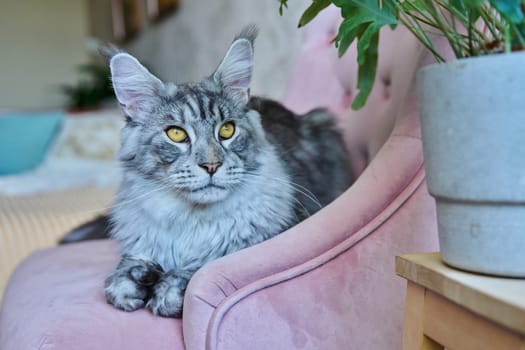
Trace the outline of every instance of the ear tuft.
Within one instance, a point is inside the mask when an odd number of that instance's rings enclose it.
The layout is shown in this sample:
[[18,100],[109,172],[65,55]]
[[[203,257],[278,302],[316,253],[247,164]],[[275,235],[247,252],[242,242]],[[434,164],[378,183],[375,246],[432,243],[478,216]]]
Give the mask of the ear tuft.
[[249,40],[252,45],[253,46],[259,30],[258,29],[256,25],[252,24],[247,26],[235,37],[234,41],[238,39],[244,39],[242,38]]
[[117,98],[127,114],[132,118],[140,111],[147,111],[157,100],[164,88],[164,84],[158,78],[153,75],[134,57],[126,53],[118,53],[110,59],[110,67],[113,85]]
[[112,57],[113,57],[118,54],[124,52],[121,50],[116,46],[110,43],[107,44],[99,46],[98,50],[99,54],[103,57],[106,62],[109,63]]
[[257,29],[253,26],[246,28],[233,42],[218,68],[213,75],[214,81],[235,97],[240,103],[247,104],[249,97],[249,87],[251,80],[253,65],[253,41],[257,33]]

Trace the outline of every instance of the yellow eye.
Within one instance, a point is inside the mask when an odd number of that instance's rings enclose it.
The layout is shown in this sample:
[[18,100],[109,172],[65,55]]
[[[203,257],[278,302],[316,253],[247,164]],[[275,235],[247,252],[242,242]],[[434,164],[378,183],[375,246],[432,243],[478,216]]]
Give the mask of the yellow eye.
[[185,130],[179,127],[174,126],[169,128],[166,131],[167,136],[173,141],[179,143],[187,141],[188,137],[188,136]]
[[226,122],[220,127],[219,131],[219,135],[220,139],[225,140],[230,138],[234,135],[235,131],[235,124],[232,122]]

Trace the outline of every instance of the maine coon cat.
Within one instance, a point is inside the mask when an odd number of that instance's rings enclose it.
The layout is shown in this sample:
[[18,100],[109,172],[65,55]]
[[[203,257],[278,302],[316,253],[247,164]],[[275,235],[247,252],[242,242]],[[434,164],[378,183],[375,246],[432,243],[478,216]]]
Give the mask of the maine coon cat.
[[108,302],[120,309],[130,311],[145,307],[159,315],[180,317],[182,309],[184,293],[190,277],[207,262],[273,237],[307,217],[332,200],[349,186],[352,179],[348,171],[343,143],[331,115],[327,111],[319,109],[298,117],[274,101],[249,97],[249,85],[252,76],[254,28],[247,28],[234,40],[215,72],[200,83],[181,84],[165,83],[153,75],[130,54],[119,52],[109,60],[115,94],[126,116],[126,124],[121,133],[120,159],[123,167],[123,179],[110,215],[111,234],[120,244],[122,259],[105,284],[105,292]]

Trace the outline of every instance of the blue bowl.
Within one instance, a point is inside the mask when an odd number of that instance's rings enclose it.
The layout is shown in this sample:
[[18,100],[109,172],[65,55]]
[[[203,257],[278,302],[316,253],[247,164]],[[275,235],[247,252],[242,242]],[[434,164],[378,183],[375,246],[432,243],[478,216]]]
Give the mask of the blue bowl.
[[11,113],[0,113],[0,175],[15,174],[29,170],[40,164],[44,158],[50,145],[56,136],[64,118],[64,112],[55,111],[54,112],[32,113],[28,112],[21,113],[17,112]]

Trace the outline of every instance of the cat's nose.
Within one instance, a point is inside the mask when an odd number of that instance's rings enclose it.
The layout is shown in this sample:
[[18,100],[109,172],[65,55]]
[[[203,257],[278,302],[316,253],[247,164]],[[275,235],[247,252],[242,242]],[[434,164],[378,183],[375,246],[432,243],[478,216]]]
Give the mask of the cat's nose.
[[215,163],[203,163],[199,164],[200,167],[204,169],[211,175],[213,175],[222,164],[221,162],[217,162]]

